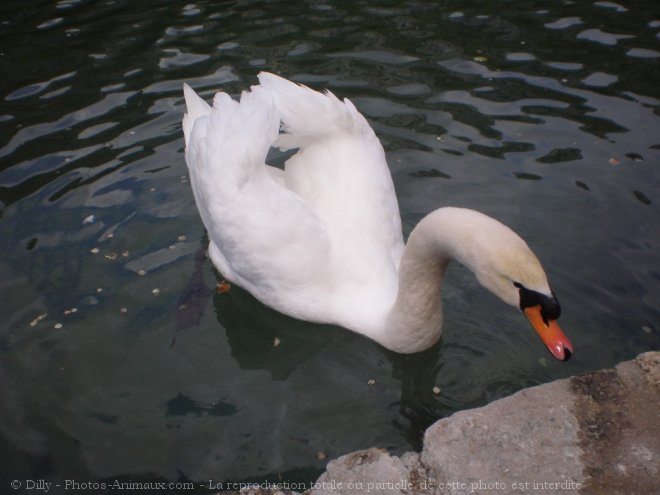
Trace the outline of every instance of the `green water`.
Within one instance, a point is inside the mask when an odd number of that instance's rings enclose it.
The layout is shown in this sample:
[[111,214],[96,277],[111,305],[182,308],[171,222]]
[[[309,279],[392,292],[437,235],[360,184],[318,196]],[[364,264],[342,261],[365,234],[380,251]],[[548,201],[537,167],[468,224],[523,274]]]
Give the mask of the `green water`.
[[[315,480],[330,458],[374,445],[398,453],[419,447],[424,429],[438,418],[503,397],[525,387],[614,364],[660,346],[660,125],[660,12],[655,1],[609,2],[508,1],[272,2],[5,1],[0,8],[0,447],[0,492],[13,480],[47,480],[52,483],[125,480],[192,481],[205,493],[209,482],[282,480],[308,483]],[[406,235],[423,215],[445,204],[475,208],[496,217],[521,233],[542,260],[563,308],[562,326],[575,346],[575,357],[567,363],[554,362],[522,316],[484,291],[462,267],[451,267],[445,287],[445,331],[441,344],[421,355],[399,356],[343,329],[298,322],[267,309],[237,287],[222,296],[210,293],[220,277],[202,255],[207,242],[187,179],[180,122],[184,108],[180,86],[186,80],[207,99],[219,88],[237,96],[262,69],[350,98],[369,120],[384,145],[398,195]]]

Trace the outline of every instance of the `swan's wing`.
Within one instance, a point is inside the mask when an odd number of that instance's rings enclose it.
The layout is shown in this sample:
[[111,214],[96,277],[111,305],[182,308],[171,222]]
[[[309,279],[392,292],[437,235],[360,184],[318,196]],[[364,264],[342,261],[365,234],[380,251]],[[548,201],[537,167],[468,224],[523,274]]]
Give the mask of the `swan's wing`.
[[182,126],[184,134],[185,145],[188,146],[194,122],[199,118],[210,116],[211,109],[207,103],[198,96],[195,92],[188,84],[184,83],[183,86],[185,100],[187,108],[187,113],[183,116]]
[[[301,148],[285,165],[285,180],[287,187],[298,194],[327,227],[334,245],[349,245],[355,253],[362,245],[370,258],[386,255],[392,261],[396,272],[403,247],[400,214],[391,176],[381,144],[366,120],[349,100],[340,101],[331,92],[321,93],[269,73],[260,73],[259,78],[262,87],[270,93],[281,120],[284,132],[277,138],[276,145],[285,148]],[[354,256],[356,271],[364,261]]]
[[283,125],[284,133],[279,136],[276,145],[282,149],[301,148],[314,144],[318,140],[339,134],[358,135],[373,135],[373,131],[366,120],[348,99],[341,101],[331,92],[320,93],[305,86],[297,84],[283,78],[270,73],[262,72],[258,76],[262,88],[268,90],[271,94]]
[[214,263],[229,280],[243,287],[270,306],[296,316],[305,317],[298,308],[286,307],[292,304],[305,304],[305,297],[296,297],[307,290],[311,294],[319,280],[329,281],[322,261],[328,259],[328,241],[324,227],[318,218],[298,196],[276,182],[265,164],[266,154],[279,133],[279,119],[270,94],[258,87],[242,95],[239,103],[223,93],[217,93],[212,110],[190,88],[184,89],[188,112],[183,122],[186,139],[186,160],[197,206],[211,241],[210,254]]

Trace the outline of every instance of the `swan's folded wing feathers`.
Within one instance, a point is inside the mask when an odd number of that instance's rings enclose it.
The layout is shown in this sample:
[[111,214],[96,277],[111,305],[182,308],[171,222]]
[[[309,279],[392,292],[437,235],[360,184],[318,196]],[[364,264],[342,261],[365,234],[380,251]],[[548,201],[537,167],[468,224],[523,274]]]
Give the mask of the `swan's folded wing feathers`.
[[[263,88],[272,94],[274,104],[281,116],[285,133],[278,136],[277,145],[286,148],[301,148],[299,152],[287,160],[285,167],[286,185],[303,199],[324,224],[330,226],[341,226],[341,231],[330,235],[331,239],[341,239],[348,229],[362,237],[368,235],[390,252],[393,265],[398,266],[403,244],[400,217],[395,192],[382,145],[366,120],[349,100],[340,101],[331,92],[320,93],[268,73],[260,73],[259,79]],[[366,233],[363,225],[369,225]]]
[[208,168],[205,178],[217,182],[217,187],[227,194],[233,194],[253,179],[254,174],[259,174],[264,167],[265,158],[272,143],[276,139],[279,128],[279,122],[268,94],[262,91],[253,91],[242,94],[240,103],[233,100],[225,93],[216,94],[204,146],[204,158],[195,162],[196,166]]
[[207,103],[195,93],[195,92],[188,84],[184,83],[183,87],[185,100],[187,109],[187,112],[184,116],[182,124],[186,146],[188,146],[193,126],[196,119],[207,116],[211,113],[211,109]]
[[[223,275],[280,310],[302,317],[306,316],[299,307],[304,307],[310,284],[317,285],[316,280],[328,280],[327,267],[318,260],[328,258],[329,243],[323,226],[317,217],[297,195],[276,182],[268,171],[265,162],[266,155],[279,130],[279,120],[269,93],[259,87],[243,94],[239,104],[223,93],[216,95],[210,116],[195,119],[186,151],[186,159],[190,173],[190,179],[198,209],[211,240],[210,254],[215,264],[224,269]],[[299,301],[298,306],[290,308],[280,301]]]
[[262,72],[258,76],[262,88],[266,89],[272,96],[276,108],[279,113],[285,133],[280,135],[277,140],[276,145],[283,149],[302,148],[318,140],[341,133],[353,134],[358,133],[374,134],[364,118],[348,100],[341,101],[329,91],[322,93],[313,90],[305,86],[294,83],[273,74]]
[[238,102],[234,101],[227,93],[221,92],[217,92],[214,97],[213,102],[213,108],[225,112],[229,112],[233,110],[238,106]]

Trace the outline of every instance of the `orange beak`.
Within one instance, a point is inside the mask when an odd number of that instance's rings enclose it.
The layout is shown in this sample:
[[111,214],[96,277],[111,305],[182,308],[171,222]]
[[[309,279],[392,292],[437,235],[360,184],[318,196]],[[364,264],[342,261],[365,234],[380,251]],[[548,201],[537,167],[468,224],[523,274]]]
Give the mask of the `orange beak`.
[[552,355],[557,359],[563,361],[567,361],[573,353],[573,347],[568,339],[555,320],[544,320],[541,311],[541,305],[524,308],[524,313]]

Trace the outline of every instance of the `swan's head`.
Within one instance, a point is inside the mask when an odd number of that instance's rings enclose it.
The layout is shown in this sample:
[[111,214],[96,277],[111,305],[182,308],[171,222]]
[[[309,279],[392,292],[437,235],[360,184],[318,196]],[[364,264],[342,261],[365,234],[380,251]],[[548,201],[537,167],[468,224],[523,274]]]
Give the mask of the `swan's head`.
[[538,259],[522,238],[509,228],[493,218],[472,210],[460,208],[441,208],[431,215],[428,223],[443,234],[435,238],[441,252],[449,251],[450,256],[458,260],[473,271],[481,284],[505,302],[521,309],[553,356],[560,360],[568,360],[573,352],[573,347],[556,322],[561,312],[559,304],[549,285],[545,272]]
[[520,308],[550,352],[556,359],[567,361],[573,353],[572,345],[557,323],[561,310],[558,300],[550,287],[542,265],[523,239],[509,228],[486,216],[487,220],[478,233],[479,240],[473,244],[480,247],[476,262],[475,272],[481,284],[507,303]]

